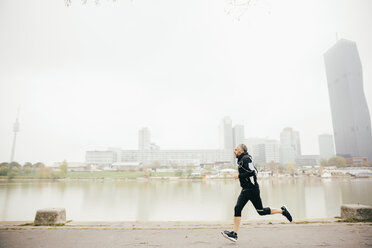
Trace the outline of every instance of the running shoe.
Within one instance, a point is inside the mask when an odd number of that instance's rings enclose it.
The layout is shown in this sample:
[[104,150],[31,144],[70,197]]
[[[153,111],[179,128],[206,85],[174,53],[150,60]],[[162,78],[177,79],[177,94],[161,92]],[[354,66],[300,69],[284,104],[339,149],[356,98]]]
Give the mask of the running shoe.
[[284,215],[291,223],[292,221],[292,217],[288,210],[285,206],[283,206],[281,207],[282,211],[282,215]]
[[221,232],[222,235],[226,238],[234,242],[236,242],[238,238],[237,233],[236,233],[233,231],[230,232],[225,230],[226,231]]

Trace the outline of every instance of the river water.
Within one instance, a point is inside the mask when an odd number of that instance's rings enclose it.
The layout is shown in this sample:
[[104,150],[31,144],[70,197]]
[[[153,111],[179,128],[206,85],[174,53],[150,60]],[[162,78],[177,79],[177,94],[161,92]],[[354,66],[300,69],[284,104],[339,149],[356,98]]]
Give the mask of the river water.
[[[0,181],[0,221],[16,220],[27,221],[33,221],[36,211],[41,208],[62,207],[66,209],[66,217],[75,221],[231,221],[233,216],[233,209],[240,191],[239,182],[234,180],[204,180],[200,181],[66,181]],[[261,195],[264,207],[279,208],[285,204],[290,211],[295,220],[330,218],[340,215],[340,205],[348,203],[358,203],[372,206],[372,178],[327,178],[305,177],[303,178],[271,178],[259,180]],[[285,220],[282,215],[259,216],[250,201],[243,210],[242,215],[243,220]]]

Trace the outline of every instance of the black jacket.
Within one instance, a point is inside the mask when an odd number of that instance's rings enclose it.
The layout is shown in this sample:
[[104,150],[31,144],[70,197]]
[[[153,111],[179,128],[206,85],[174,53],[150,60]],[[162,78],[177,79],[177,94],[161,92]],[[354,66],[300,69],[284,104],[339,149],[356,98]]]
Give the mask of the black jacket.
[[257,173],[255,169],[252,169],[253,166],[249,167],[249,163],[253,163],[250,155],[246,152],[244,152],[239,156],[237,161],[238,165],[239,177],[240,184],[243,189],[255,189],[259,187],[258,183],[257,182]]

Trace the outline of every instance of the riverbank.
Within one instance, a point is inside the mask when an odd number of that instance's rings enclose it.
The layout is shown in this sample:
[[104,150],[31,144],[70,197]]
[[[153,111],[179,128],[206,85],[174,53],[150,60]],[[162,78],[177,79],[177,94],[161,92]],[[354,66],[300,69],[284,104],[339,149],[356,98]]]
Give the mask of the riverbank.
[[[43,180],[79,180],[96,179],[119,180],[140,180],[144,181],[149,180],[178,180],[201,179],[231,179],[237,171],[231,170],[227,172],[223,170],[213,174],[209,173],[192,173],[192,170],[184,171],[163,172],[159,171],[69,171],[63,176],[57,171],[48,170],[48,173],[43,173],[39,171],[22,171],[6,176],[0,176],[0,181],[9,180],[15,180],[13,179],[22,180],[34,179]],[[372,178],[372,168],[361,168],[332,169],[327,169],[320,173],[319,174],[319,169],[314,169],[313,172],[299,173],[291,175],[287,173],[273,173],[270,171],[263,171],[259,172],[258,176],[260,179],[271,178],[289,178],[308,177],[337,178]]]
[[35,226],[27,225],[27,222],[0,222],[0,247],[52,247],[56,248],[73,247],[114,247],[203,247],[224,247],[234,245],[241,247],[325,247],[372,247],[372,223],[351,223],[339,222],[335,219],[312,220],[293,222],[294,223],[271,221],[244,221],[239,232],[238,242],[235,244],[221,236],[220,232],[225,229],[231,230],[233,225],[229,222],[76,222],[72,221],[63,226]]
[[[204,178],[200,177],[183,177],[163,175],[147,177],[136,177],[128,176],[130,177],[123,176],[121,177],[116,175],[112,177],[110,175],[102,176],[93,175],[88,177],[81,177],[73,176],[75,177],[55,178],[44,178],[28,176],[30,177],[16,177],[12,178],[4,177],[0,177],[0,181],[53,181],[187,181],[194,180],[198,181],[205,180],[234,180],[233,176],[223,177],[208,177]],[[259,177],[259,180],[276,179],[288,179],[307,178],[332,179],[342,178],[347,179],[368,178],[372,178],[372,176],[357,177],[349,176],[340,176],[324,177],[312,175],[302,175],[298,176],[279,176]]]

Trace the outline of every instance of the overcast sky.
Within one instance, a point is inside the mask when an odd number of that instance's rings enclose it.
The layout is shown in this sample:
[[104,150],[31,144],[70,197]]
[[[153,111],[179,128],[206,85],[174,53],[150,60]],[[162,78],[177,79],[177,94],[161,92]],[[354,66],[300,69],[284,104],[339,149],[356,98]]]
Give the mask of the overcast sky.
[[372,105],[372,0],[267,0],[255,1],[249,8],[232,6],[227,0],[119,0],[115,2],[104,0],[97,6],[90,0],[83,6],[80,1],[72,0],[71,7],[66,7],[63,0],[0,0],[0,161],[9,161],[12,142],[12,128],[19,105],[21,130],[18,136],[15,160],[36,162],[71,161],[84,161],[85,150],[119,147],[136,150],[138,129],[144,126],[150,127],[153,140],[163,149],[218,149],[218,124],[224,116],[230,116],[235,124],[244,124],[247,137],[266,137],[278,139],[282,129],[288,126],[300,131],[303,154],[318,154],[317,136],[322,133],[333,133],[323,55],[336,41],[337,37],[356,41],[363,67],[364,89],[371,113]]

